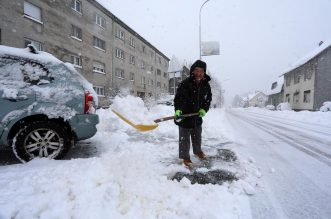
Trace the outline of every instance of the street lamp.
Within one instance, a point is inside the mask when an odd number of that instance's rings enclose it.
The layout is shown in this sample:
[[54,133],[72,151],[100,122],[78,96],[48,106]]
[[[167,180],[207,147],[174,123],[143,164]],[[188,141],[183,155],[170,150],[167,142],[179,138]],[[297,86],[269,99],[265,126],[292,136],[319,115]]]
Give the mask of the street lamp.
[[204,5],[209,1],[211,0],[207,0],[201,5],[199,15],[199,44],[200,54],[199,52],[200,56],[200,61],[201,59],[201,12]]

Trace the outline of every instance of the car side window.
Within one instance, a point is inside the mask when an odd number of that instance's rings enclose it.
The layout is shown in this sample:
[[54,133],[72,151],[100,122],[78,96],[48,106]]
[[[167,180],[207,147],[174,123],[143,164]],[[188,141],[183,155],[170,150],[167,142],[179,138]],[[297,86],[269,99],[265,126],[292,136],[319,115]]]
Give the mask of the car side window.
[[54,79],[52,75],[46,67],[39,63],[32,60],[27,60],[19,58],[13,57],[0,57],[0,69],[1,67],[0,76],[0,80],[4,83],[13,83],[14,81],[19,82],[27,83],[29,85],[41,85],[50,83]]
[[51,82],[53,78],[52,78],[50,73],[47,68],[42,65],[42,64],[32,61],[28,60],[29,61],[23,61],[21,64],[21,68],[24,80],[26,82],[32,85],[36,85],[47,84]]
[[9,58],[3,57],[1,57],[0,60],[0,78],[1,84],[6,84],[11,85],[9,84],[14,84],[20,81],[23,82],[23,76],[21,70],[21,63],[17,60]]

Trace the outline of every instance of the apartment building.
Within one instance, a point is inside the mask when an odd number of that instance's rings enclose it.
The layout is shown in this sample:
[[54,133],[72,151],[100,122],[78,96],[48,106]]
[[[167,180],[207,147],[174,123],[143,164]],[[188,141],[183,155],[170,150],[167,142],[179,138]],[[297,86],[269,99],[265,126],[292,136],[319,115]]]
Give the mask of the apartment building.
[[31,43],[41,50],[51,53],[61,60],[72,63],[78,71],[92,83],[99,97],[100,105],[109,105],[109,99],[121,91],[128,92],[139,97],[156,97],[161,94],[168,92],[169,80],[167,72],[169,60],[164,54],[95,0],[60,0],[54,1],[32,0],[14,0],[10,1],[0,1],[0,44],[16,47],[24,47]]

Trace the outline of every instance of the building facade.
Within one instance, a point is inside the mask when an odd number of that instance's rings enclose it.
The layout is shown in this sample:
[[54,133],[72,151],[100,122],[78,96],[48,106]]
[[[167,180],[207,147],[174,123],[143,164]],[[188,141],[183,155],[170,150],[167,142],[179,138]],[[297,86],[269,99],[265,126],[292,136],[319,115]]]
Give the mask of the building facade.
[[29,44],[33,44],[38,49],[51,53],[64,62],[70,62],[92,84],[99,97],[99,102],[103,105],[109,104],[109,98],[121,91],[127,92],[140,97],[156,97],[162,93],[168,93],[169,81],[167,72],[169,60],[165,55],[95,0],[64,0],[54,1],[32,0],[15,0],[11,1],[0,1],[0,44],[16,47],[25,47]]
[[293,110],[319,110],[325,101],[331,101],[331,42],[325,42],[316,49],[306,56],[296,64],[294,68],[288,71],[284,75],[284,101],[289,102]]
[[268,99],[268,96],[263,93],[264,92],[257,91],[253,94],[249,94],[247,100],[248,98],[248,106],[251,107],[261,107],[259,108],[265,107],[265,105]]

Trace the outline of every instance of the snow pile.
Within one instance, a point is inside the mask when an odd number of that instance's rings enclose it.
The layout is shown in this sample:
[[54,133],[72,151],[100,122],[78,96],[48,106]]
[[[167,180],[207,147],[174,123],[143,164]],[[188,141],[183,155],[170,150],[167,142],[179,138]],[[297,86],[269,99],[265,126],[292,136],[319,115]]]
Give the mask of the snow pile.
[[[247,176],[254,170],[254,165],[247,162],[247,167],[243,167],[240,161],[229,165],[222,163],[212,168],[226,168],[235,173],[239,180],[219,185],[206,185],[192,184],[185,177],[181,182],[169,180],[178,171],[189,171],[178,162],[178,127],[171,121],[161,122],[158,128],[152,131],[141,133],[125,123],[120,119],[109,109],[101,109],[97,111],[100,117],[97,134],[90,140],[91,144],[85,147],[96,147],[99,156],[82,159],[62,160],[37,159],[25,164],[19,164],[0,167],[0,218],[149,218],[252,218],[247,194],[253,196],[256,183]],[[227,129],[226,117],[223,110],[217,109],[211,109],[204,118],[203,129],[203,148],[207,154],[213,154],[221,143],[228,141],[224,136],[231,136],[231,129]],[[127,116],[134,118],[136,122],[140,121],[145,122],[144,117],[152,119],[173,115],[173,106],[158,105],[148,110],[138,98],[129,96],[115,98],[114,107]],[[192,162],[197,163],[198,159],[192,156]]]
[[289,103],[288,102],[284,102],[277,105],[277,110],[284,111],[288,110],[292,110],[292,109]]
[[331,111],[331,101],[326,101],[328,102],[324,102],[322,108],[321,106],[320,111],[324,112]]
[[152,118],[148,110],[145,106],[145,104],[141,98],[129,95],[123,98],[118,96],[116,96],[111,107],[115,111],[129,120],[135,124],[152,124],[154,123]]

